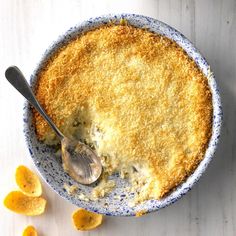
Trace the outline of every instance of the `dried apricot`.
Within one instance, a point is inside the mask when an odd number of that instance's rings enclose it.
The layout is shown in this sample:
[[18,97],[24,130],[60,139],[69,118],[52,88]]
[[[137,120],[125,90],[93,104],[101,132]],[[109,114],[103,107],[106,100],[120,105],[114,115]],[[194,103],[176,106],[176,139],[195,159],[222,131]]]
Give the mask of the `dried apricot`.
[[22,236],[38,236],[38,234],[34,226],[30,225],[26,227],[23,232]]
[[103,215],[87,211],[88,210],[83,209],[79,209],[75,211],[72,216],[73,223],[76,229],[83,231],[91,230],[97,228],[102,223],[103,219]]
[[28,196],[23,193],[19,191],[12,191],[5,197],[4,202],[5,207],[6,207],[13,212],[25,215],[33,216],[42,214],[45,210],[46,205],[46,201],[44,198],[40,197],[32,197]]
[[39,179],[37,175],[32,172],[31,170],[26,167],[22,165],[16,169],[15,178],[17,184],[21,191],[29,196],[33,196],[36,197],[40,196],[42,193],[42,187]]

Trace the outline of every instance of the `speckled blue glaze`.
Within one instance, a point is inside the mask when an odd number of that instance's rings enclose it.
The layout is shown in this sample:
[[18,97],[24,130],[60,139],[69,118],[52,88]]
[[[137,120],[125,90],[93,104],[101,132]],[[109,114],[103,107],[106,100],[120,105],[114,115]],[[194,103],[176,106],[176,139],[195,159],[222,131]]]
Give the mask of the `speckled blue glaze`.
[[[61,159],[55,156],[55,150],[38,141],[35,134],[35,130],[32,123],[32,113],[27,101],[24,106],[24,132],[31,157],[39,172],[45,181],[61,196],[77,206],[96,212],[103,214],[117,216],[133,216],[138,211],[144,211],[149,212],[156,211],[169,205],[175,202],[189,191],[206,169],[214,154],[220,135],[220,131],[222,120],[222,110],[219,92],[213,73],[209,78],[209,85],[212,91],[213,111],[213,132],[204,158],[192,175],[190,175],[184,183],[180,185],[170,194],[161,200],[148,200],[134,207],[130,207],[127,200],[133,198],[133,193],[127,193],[124,189],[128,185],[127,181],[121,179],[116,175],[110,177],[118,183],[116,189],[110,194],[104,198],[97,201],[93,201],[87,202],[79,199],[78,196],[69,196],[63,187],[63,183],[71,184],[76,184],[74,180],[69,177],[64,171],[61,164]],[[60,47],[66,43],[72,38],[83,32],[85,32],[113,20],[117,22],[124,17],[131,25],[142,28],[144,27],[155,33],[163,35],[173,40],[183,48],[187,53],[197,64],[206,76],[209,74],[209,65],[205,59],[189,40],[179,32],[166,24],[150,17],[132,14],[119,14],[117,15],[109,15],[93,18],[71,28],[49,47],[43,56],[32,75],[30,81],[32,88],[36,83],[37,75],[40,70],[49,57]],[[92,186],[87,186],[79,185],[78,193],[83,193],[89,196]],[[114,197],[119,196],[120,198]]]

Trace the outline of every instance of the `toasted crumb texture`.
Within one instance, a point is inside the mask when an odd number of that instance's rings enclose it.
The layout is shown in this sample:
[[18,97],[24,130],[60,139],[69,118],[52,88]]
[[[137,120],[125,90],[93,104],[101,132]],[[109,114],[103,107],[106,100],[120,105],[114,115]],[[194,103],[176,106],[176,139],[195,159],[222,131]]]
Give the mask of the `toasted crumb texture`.
[[65,183],[63,185],[64,190],[65,189],[69,195],[75,195],[79,188],[75,185],[69,185]]
[[92,199],[96,200],[103,197],[107,194],[111,192],[115,186],[115,182],[114,180],[110,180],[102,179],[99,185],[94,188],[92,192]]
[[140,217],[146,214],[147,213],[144,209],[143,211],[140,211],[136,212],[135,216],[138,217]]
[[[72,40],[53,55],[46,64],[38,76],[37,97],[49,115],[66,136],[73,136],[90,143],[102,158],[105,171],[110,174],[116,171],[122,172],[122,177],[131,179],[131,183],[138,185],[137,192],[139,201],[152,198],[159,199],[182,182],[189,176],[203,158],[211,135],[212,123],[212,99],[207,79],[192,59],[174,42],[167,38],[142,29],[127,25],[106,25],[83,34]],[[48,144],[54,144],[58,143],[54,133],[37,112],[34,113],[37,134],[39,139]],[[131,176],[142,176],[135,179]]]

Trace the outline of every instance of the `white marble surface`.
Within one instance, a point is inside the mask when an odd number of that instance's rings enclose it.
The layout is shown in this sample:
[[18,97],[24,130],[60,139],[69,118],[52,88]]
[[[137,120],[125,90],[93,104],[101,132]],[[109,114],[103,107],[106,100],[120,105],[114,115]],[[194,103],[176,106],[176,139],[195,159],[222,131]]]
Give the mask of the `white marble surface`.
[[104,225],[95,231],[84,233],[76,231],[71,224],[71,213],[76,207],[63,200],[44,184],[44,194],[48,201],[47,213],[38,217],[28,217],[15,214],[7,210],[0,203],[0,235],[9,236],[21,235],[22,229],[29,224],[36,225],[41,236],[96,235],[104,236],[133,235],[145,236],[152,235],[236,235],[236,82],[236,0],[230,0],[148,0],[63,0],[0,0],[0,117],[0,171],[1,175],[0,182],[0,196],[1,202],[8,191],[16,188],[14,181],[14,170],[20,164],[24,164],[34,169],[27,150],[22,132],[22,109],[23,99],[5,82],[4,71],[6,67],[12,64],[17,64],[28,77],[45,48],[61,33],[70,27],[84,19],[106,13],[137,13],[147,15],[166,22],[179,30],[194,42],[209,62],[216,76],[222,95],[224,110],[224,122],[221,141],[215,157],[207,171],[193,190],[175,204],[158,212],[139,218],[106,217]]

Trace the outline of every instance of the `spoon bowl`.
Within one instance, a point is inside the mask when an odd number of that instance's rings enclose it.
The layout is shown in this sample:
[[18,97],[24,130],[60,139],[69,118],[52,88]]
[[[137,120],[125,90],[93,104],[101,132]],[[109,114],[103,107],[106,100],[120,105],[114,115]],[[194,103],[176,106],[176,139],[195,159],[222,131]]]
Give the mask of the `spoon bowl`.
[[[68,138],[63,138],[61,141],[62,158],[63,162],[63,167],[68,174],[74,179],[78,182],[82,184],[88,185],[96,181],[100,176],[102,172],[102,166],[100,161],[95,153],[92,149],[80,142],[75,140],[72,140]],[[87,167],[85,168],[81,168],[82,166]]]

